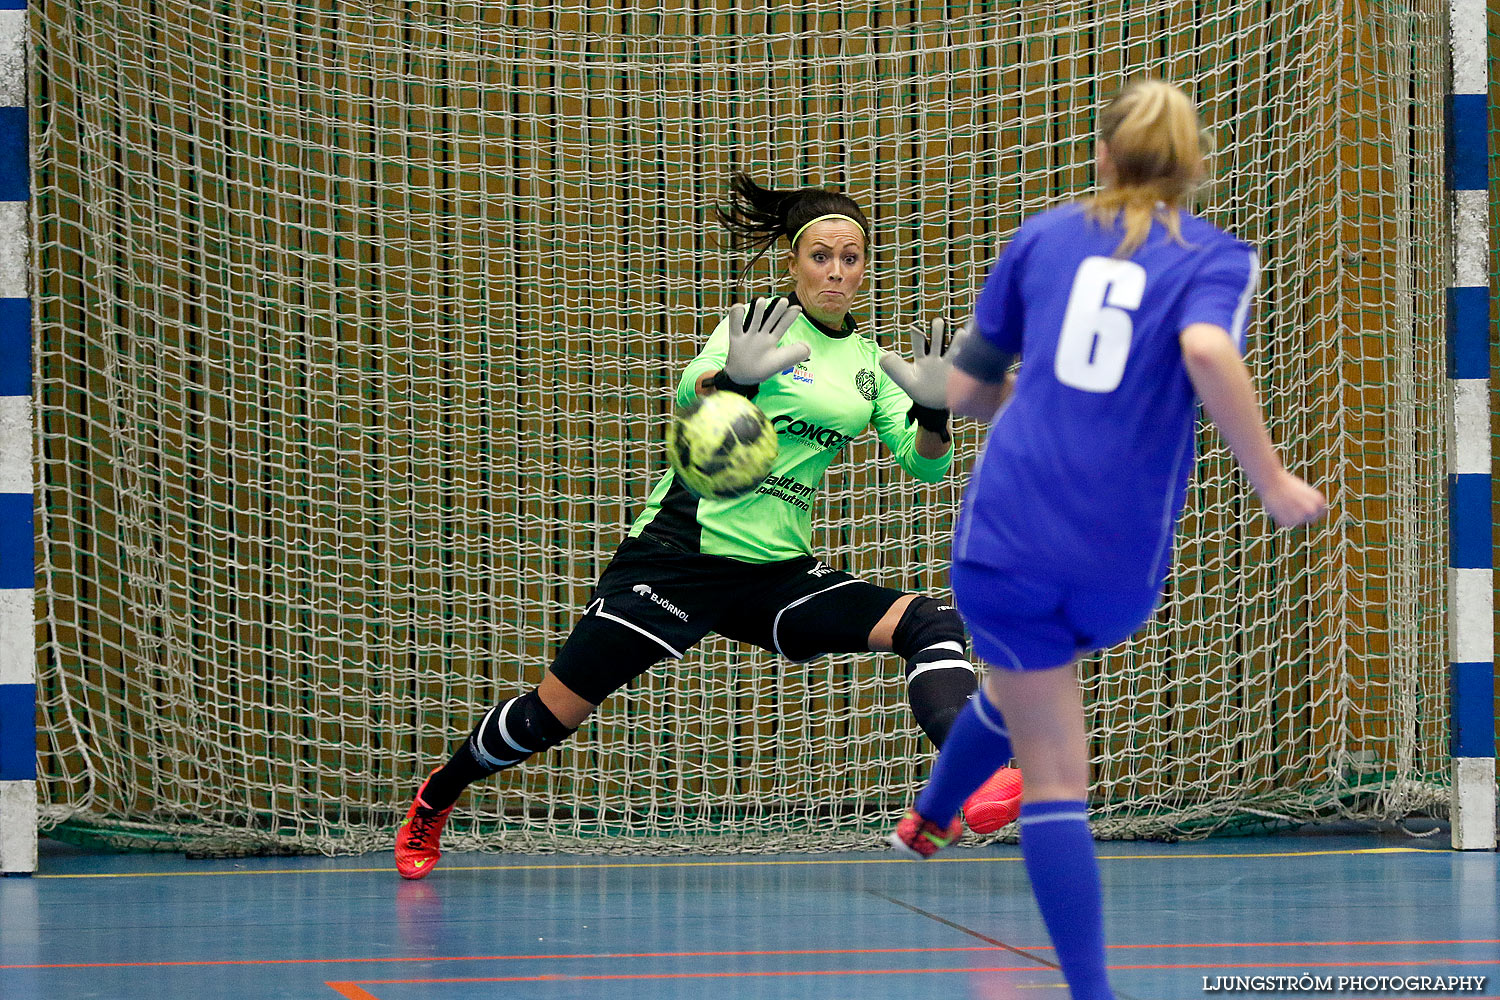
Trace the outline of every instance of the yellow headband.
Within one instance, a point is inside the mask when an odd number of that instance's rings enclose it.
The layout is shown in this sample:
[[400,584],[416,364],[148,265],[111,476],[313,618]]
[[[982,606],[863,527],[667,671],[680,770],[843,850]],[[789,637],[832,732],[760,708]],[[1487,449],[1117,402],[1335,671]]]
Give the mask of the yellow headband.
[[802,234],[813,225],[819,222],[831,219],[842,219],[853,223],[860,231],[862,236],[868,239],[868,235],[863,226],[858,220],[848,215],[836,213],[831,213],[816,217],[802,226],[791,239],[792,248],[795,248]]

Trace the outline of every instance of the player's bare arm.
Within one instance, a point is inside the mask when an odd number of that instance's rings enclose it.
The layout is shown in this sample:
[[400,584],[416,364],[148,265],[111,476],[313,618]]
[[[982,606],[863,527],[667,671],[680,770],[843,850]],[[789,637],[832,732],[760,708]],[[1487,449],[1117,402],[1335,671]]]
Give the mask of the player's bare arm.
[[1237,458],[1273,520],[1280,526],[1289,527],[1315,522],[1326,512],[1327,505],[1322,493],[1285,468],[1271,440],[1248,371],[1227,331],[1211,324],[1196,323],[1183,330],[1179,338],[1188,375],[1206,411]]

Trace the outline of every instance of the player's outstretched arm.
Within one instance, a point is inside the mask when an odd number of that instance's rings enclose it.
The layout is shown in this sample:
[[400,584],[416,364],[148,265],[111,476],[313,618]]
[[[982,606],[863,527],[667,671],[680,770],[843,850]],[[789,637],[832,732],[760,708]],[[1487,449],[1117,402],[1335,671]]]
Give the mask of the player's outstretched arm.
[[956,367],[948,374],[947,387],[947,398],[950,410],[956,415],[982,420],[987,423],[992,421],[1014,387],[1016,375],[1008,372],[1000,381],[992,382],[983,381]]
[[908,333],[912,360],[908,361],[891,352],[882,352],[879,361],[882,370],[915,404],[910,412],[919,425],[916,446],[918,454],[927,459],[941,458],[951,450],[946,393],[947,378],[964,330],[956,328],[946,320],[938,318],[931,321],[928,331],[915,327]]
[[955,414],[991,423],[1014,388],[1016,378],[1013,366],[1017,355],[1000,348],[975,331],[972,324],[967,324],[954,341],[953,350],[954,360],[946,379],[945,394],[948,407]]
[[1322,493],[1285,468],[1273,445],[1248,372],[1227,331],[1213,324],[1195,323],[1182,330],[1180,341],[1187,373],[1207,413],[1225,439],[1275,523],[1285,528],[1314,522],[1323,516],[1328,507]]

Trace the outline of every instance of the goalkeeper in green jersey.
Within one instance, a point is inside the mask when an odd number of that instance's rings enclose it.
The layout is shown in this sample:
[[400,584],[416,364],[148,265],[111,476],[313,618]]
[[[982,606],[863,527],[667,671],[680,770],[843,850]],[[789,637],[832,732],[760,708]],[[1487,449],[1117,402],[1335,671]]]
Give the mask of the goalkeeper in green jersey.
[[[739,247],[765,252],[784,239],[790,287],[779,296],[734,307],[681,377],[676,400],[681,406],[714,392],[736,392],[753,399],[777,430],[781,450],[775,465],[760,488],[731,500],[698,499],[669,470],[657,485],[600,579],[580,618],[539,685],[489,709],[448,761],[423,781],[398,832],[395,854],[401,876],[423,878],[440,857],[439,835],[457,800],[467,785],[563,742],[608,696],[662,659],[679,659],[710,631],[773,651],[796,663],[831,653],[894,651],[905,660],[910,704],[917,722],[937,747],[977,685],[963,625],[955,608],[934,599],[864,582],[815,558],[811,550],[811,513],[824,473],[849,442],[871,425],[904,470],[927,483],[942,480],[953,461],[945,398],[950,351],[941,321],[934,323],[931,337],[913,336],[911,362],[884,352],[858,329],[851,310],[865,278],[869,245],[868,219],[851,197],[822,187],[773,191],[738,173],[720,219]],[[1020,773],[1006,768],[977,792],[968,807],[986,817],[985,829],[996,829],[1019,808]]]

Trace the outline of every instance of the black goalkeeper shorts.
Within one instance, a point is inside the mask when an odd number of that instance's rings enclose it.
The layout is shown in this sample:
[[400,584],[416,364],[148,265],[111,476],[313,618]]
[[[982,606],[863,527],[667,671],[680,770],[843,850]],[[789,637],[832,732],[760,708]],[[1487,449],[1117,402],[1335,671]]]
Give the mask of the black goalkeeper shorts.
[[[598,581],[584,614],[555,660],[551,672],[572,691],[595,704],[661,659],[679,658],[711,631],[771,651],[799,663],[825,654],[868,651],[870,631],[905,592],[866,583],[809,555],[775,563],[750,563],[723,557],[682,551],[645,537],[626,538]],[[644,642],[616,643],[622,627]]]

